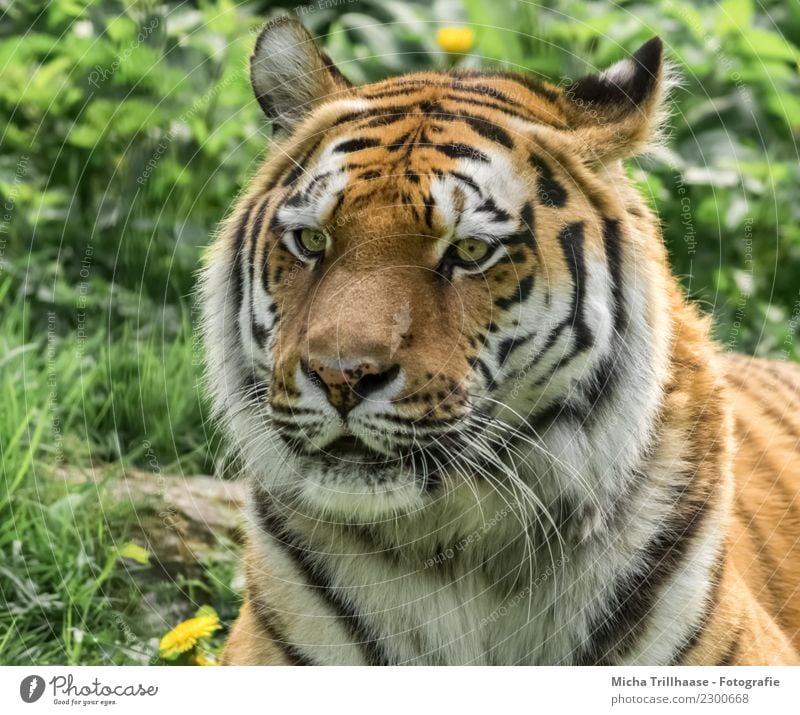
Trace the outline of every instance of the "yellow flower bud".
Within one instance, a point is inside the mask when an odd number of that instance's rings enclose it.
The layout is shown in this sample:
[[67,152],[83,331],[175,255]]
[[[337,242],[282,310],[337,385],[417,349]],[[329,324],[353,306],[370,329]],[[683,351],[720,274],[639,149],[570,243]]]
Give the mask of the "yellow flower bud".
[[461,54],[469,52],[474,45],[475,35],[474,31],[468,27],[443,27],[438,30],[436,34],[436,39],[437,43],[442,50],[448,53],[454,53]]

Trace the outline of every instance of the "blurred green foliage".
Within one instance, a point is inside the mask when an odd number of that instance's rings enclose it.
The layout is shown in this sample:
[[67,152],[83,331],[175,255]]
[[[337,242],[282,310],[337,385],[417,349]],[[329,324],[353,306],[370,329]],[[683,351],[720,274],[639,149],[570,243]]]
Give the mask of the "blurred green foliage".
[[326,49],[354,81],[363,82],[414,69],[447,66],[435,43],[436,27],[468,23],[478,32],[475,52],[459,61],[466,66],[501,66],[557,81],[607,66],[656,33],[663,37],[684,81],[675,98],[670,158],[631,169],[661,215],[676,270],[717,315],[722,340],[739,323],[738,350],[770,352],[783,345],[797,296],[800,243],[796,190],[800,184],[796,139],[800,123],[798,59],[800,2],[728,0],[699,7],[687,0],[611,3],[577,0],[541,3],[440,0],[434,3],[369,0],[325,0],[285,9],[268,2],[201,1],[176,3],[55,0],[45,8],[32,0],[7,1],[0,31],[0,112],[3,122],[0,194],[11,208],[3,222],[3,268],[17,278],[37,317],[44,310],[58,310],[66,325],[76,326],[76,304],[86,306],[92,325],[129,326],[140,336],[163,328],[168,335],[178,333],[189,302],[200,251],[268,143],[269,130],[250,94],[246,61],[258,26],[270,15],[291,11],[321,37]]
[[[139,662],[129,651],[128,619],[140,589],[106,567],[125,518],[94,503],[86,490],[66,494],[42,476],[54,463],[96,461],[146,464],[145,443],[166,470],[211,471],[218,445],[203,402],[192,293],[201,252],[268,145],[270,130],[250,92],[246,62],[258,27],[271,15],[292,12],[311,29],[346,75],[358,83],[423,68],[497,67],[533,73],[556,82],[608,66],[657,33],[683,77],[674,99],[669,150],[663,157],[631,163],[630,172],[661,217],[675,272],[715,318],[717,335],[727,348],[800,360],[800,165],[796,144],[800,127],[800,2],[793,0],[724,0],[699,4],[686,0],[544,0],[538,4],[516,0],[315,0],[305,4],[195,0],[176,2],[100,0],[0,0],[0,383],[4,388],[0,425],[0,525],[0,588],[0,662]],[[446,57],[435,45],[436,28],[464,24],[476,30],[476,46],[468,57]],[[229,574],[215,581],[215,604],[223,614],[233,601]],[[136,641],[150,642],[159,632],[136,632]],[[166,598],[186,599],[178,589]]]

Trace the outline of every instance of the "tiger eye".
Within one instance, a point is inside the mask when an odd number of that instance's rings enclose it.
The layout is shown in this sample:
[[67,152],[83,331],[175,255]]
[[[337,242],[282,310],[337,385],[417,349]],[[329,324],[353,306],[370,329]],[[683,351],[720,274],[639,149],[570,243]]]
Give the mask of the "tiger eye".
[[486,242],[477,239],[467,238],[455,242],[456,253],[459,260],[466,262],[478,262],[487,256],[490,248]]
[[321,231],[313,229],[304,229],[299,233],[298,241],[302,249],[310,253],[320,253],[324,251],[326,247],[327,241],[326,235]]

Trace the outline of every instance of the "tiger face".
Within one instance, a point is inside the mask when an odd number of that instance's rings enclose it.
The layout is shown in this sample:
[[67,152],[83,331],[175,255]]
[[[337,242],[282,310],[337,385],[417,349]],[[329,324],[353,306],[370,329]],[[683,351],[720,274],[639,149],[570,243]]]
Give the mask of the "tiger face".
[[[215,404],[249,469],[270,492],[296,496],[319,511],[369,518],[422,508],[454,485],[501,467],[512,435],[546,426],[558,415],[577,413],[597,396],[601,381],[612,379],[625,335],[635,335],[623,306],[621,273],[634,262],[661,249],[637,240],[649,218],[623,177],[619,160],[645,147],[657,125],[664,85],[660,42],[655,39],[605,73],[554,86],[509,73],[421,73],[354,88],[330,63],[299,24],[284,19],[266,26],[251,61],[253,91],[274,125],[274,144],[264,165],[227,220],[210,256],[203,283],[210,383]],[[642,230],[620,230],[639,211]]]

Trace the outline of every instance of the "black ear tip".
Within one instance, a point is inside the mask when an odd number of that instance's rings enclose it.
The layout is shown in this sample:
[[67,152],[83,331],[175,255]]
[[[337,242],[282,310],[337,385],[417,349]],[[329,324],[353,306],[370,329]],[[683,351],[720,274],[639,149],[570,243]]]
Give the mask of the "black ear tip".
[[656,36],[645,43],[634,53],[633,60],[640,66],[649,72],[654,75],[657,71],[661,63],[663,51],[663,42],[660,37]]
[[659,78],[662,60],[663,43],[659,37],[653,37],[639,48],[633,55],[600,74],[589,75],[578,80],[565,91],[569,99],[592,103],[615,104],[627,111],[641,104],[650,93]]

